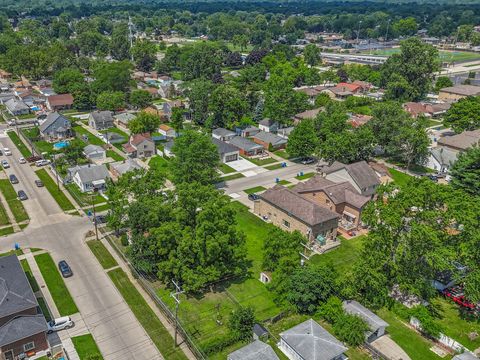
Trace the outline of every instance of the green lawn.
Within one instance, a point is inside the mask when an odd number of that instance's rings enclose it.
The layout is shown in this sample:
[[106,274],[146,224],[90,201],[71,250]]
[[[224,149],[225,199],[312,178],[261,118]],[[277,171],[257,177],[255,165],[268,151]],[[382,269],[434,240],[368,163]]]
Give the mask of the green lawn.
[[310,173],[304,173],[303,175],[299,175],[295,177],[299,180],[305,180],[310,178],[314,176],[315,176],[316,173],[312,172]]
[[33,291],[35,292],[39,290],[40,289],[38,284],[35,278],[34,277],[30,267],[27,260],[25,259],[21,259],[20,262],[24,272],[25,272],[27,278]]
[[338,273],[342,274],[352,269],[352,267],[360,254],[363,242],[367,240],[367,236],[363,235],[348,240],[342,237],[339,237],[341,242],[340,246],[330,251],[320,255],[315,255],[311,257],[310,262],[314,264],[325,264],[330,267],[337,269]]
[[65,186],[65,187],[80,206],[84,207],[85,206],[91,206],[92,204],[92,199],[93,197],[93,202],[94,204],[98,204],[106,202],[107,200],[100,195],[99,194],[87,193],[82,193],[75,183],[71,183],[66,185]]
[[429,118],[427,125],[427,127],[439,126],[443,126],[443,122],[441,121],[430,119]]
[[[108,204],[98,205],[100,206],[95,206],[95,212],[98,213],[109,210],[110,209],[110,205],[107,203]],[[94,209],[90,208],[86,211],[88,212],[89,210],[94,211],[92,210]]]
[[277,163],[279,164],[269,165],[271,166],[266,166],[265,168],[269,170],[274,170],[282,168],[282,163]]
[[26,158],[32,156],[31,152],[15,131],[8,131],[7,134],[18,149],[22,155],[22,156]]
[[116,269],[108,272],[109,276],[127,303],[138,320],[159,350],[164,357],[169,360],[186,359],[185,355],[179,348],[175,347],[174,340],[165,328],[156,315],[146,302],[142,296],[130,281],[125,273],[122,269]]
[[237,171],[226,164],[225,163],[221,163],[219,167],[220,170],[223,174],[227,174],[232,173]]
[[0,226],[3,225],[7,225],[11,222],[10,221],[7,214],[4,206],[2,202],[0,200]]
[[264,159],[249,158],[245,159],[247,160],[255,164],[255,165],[262,166],[274,163],[278,162],[277,161],[276,159],[269,157]]
[[15,254],[17,256],[23,255],[24,254],[22,249],[21,248],[17,250],[11,250],[7,252],[0,253],[0,257],[7,256]]
[[57,267],[49,253],[44,253],[39,255],[35,255],[34,257],[39,267],[47,286],[54,301],[61,316],[67,316],[78,312],[78,309],[69,292]]
[[165,174],[167,178],[171,178],[171,175],[169,165],[169,160],[163,157],[157,155],[152,157],[151,157],[148,164],[152,168],[160,170]]
[[76,336],[71,338],[75,348],[79,356],[80,360],[86,360],[91,357],[99,360],[103,359],[103,358],[97,345],[91,334],[86,334],[84,335]]
[[291,184],[289,181],[285,180],[280,180],[277,184],[281,185],[285,185],[283,186]]
[[99,132],[103,134],[110,133],[115,133],[121,136],[123,139],[121,142],[117,143],[114,145],[121,144],[119,145],[127,143],[129,139],[129,135],[121,130],[115,127],[112,127],[107,130],[103,130]]
[[116,152],[112,150],[107,150],[106,155],[107,157],[111,158],[115,161],[122,161],[126,159],[120,155]]
[[61,189],[59,190],[57,185],[54,179],[49,175],[45,169],[42,169],[35,172],[39,178],[44,184],[47,189],[60,207],[63,211],[67,211],[75,209],[74,205],[71,202],[66,196]]
[[3,194],[8,203],[9,200],[15,199],[17,198],[17,194],[15,190],[12,185],[8,179],[0,179],[0,190]]
[[[474,61],[480,59],[480,55],[476,53],[463,51],[455,51],[439,50],[439,57],[441,61],[446,62]],[[376,50],[371,53],[373,55],[385,56],[389,56],[400,52],[400,48],[392,48],[390,49],[386,49]],[[368,50],[365,54],[370,54]]]
[[102,146],[106,144],[100,139],[87,130],[80,125],[77,125],[72,128],[81,139],[83,135],[87,136],[88,140],[89,143],[95,145]]
[[259,192],[266,190],[266,188],[262,186],[255,186],[257,187],[253,187],[248,189],[243,190],[245,193],[250,194],[256,193]]
[[51,320],[52,318],[49,310],[45,300],[41,297],[38,297],[37,300],[39,304],[39,306],[42,312],[45,317],[47,322]]
[[291,158],[291,157],[286,150],[282,149],[280,150],[278,150],[274,151],[274,154],[286,160],[292,159]]
[[0,179],[0,190],[3,194],[6,199],[7,203],[15,218],[16,222],[20,222],[25,221],[29,219],[28,215],[25,210],[21,201],[17,199],[17,194],[15,190],[9,180],[5,179]]
[[222,181],[229,181],[245,177],[242,173],[235,173],[237,174],[227,175],[229,176],[224,176],[219,179]]
[[390,168],[388,170],[393,180],[398,186],[402,187],[406,185],[412,178],[411,176],[407,174],[397,170]]
[[4,236],[9,235],[14,233],[14,229],[13,226],[10,226],[0,229],[0,236]]
[[93,253],[104,269],[109,269],[115,266],[119,265],[101,241],[93,240],[87,242],[87,244],[90,249]]
[[15,116],[20,120],[27,119],[34,119],[36,117],[35,114],[31,113],[27,114],[23,114]]

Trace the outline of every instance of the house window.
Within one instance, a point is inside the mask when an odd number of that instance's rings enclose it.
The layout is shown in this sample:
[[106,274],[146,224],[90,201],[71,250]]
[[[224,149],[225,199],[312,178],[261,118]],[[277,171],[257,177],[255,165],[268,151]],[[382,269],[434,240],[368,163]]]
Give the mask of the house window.
[[285,227],[290,228],[290,223],[288,221],[284,220],[282,222]]
[[36,347],[35,346],[34,342],[30,342],[23,345],[23,347],[25,352],[32,350]]
[[330,200],[328,199],[326,199],[326,203],[327,205],[330,204]]

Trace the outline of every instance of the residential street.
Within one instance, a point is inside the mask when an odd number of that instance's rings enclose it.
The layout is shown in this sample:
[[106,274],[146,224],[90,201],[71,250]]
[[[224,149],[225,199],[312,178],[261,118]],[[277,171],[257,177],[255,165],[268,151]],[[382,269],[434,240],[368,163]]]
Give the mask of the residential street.
[[92,225],[86,217],[65,215],[61,210],[46,188],[37,188],[33,182],[37,178],[33,170],[38,169],[27,164],[19,164],[18,160],[21,155],[10,139],[2,133],[0,140],[1,146],[10,148],[14,155],[2,158],[7,160],[12,168],[6,170],[7,175],[14,173],[18,178],[19,184],[14,185],[16,191],[23,189],[27,194],[29,199],[23,203],[31,219],[30,223],[24,231],[0,239],[0,251],[4,252],[12,249],[15,243],[19,243],[23,247],[35,247],[49,250],[55,262],[64,259],[69,263],[75,276],[64,280],[80,311],[82,317],[89,331],[93,336],[105,359],[125,360],[130,359],[164,359],[152,342],[83,240],[87,231],[92,229]]

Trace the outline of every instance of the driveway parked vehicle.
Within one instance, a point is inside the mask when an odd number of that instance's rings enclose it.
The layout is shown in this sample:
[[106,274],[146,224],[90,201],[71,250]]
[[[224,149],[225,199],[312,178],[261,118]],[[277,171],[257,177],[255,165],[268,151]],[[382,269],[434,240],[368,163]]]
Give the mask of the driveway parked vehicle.
[[51,162],[48,160],[39,160],[35,162],[35,165],[38,167],[40,167],[48,165]]
[[51,320],[47,325],[47,333],[52,333],[57,331],[71,328],[74,326],[74,322],[72,321],[70,317],[66,316],[62,317]]
[[18,196],[19,200],[24,201],[28,199],[28,197],[24,190],[19,190],[17,194],[18,194]]
[[254,201],[259,199],[259,195],[258,195],[254,193],[250,194],[249,193],[248,198],[249,200]]
[[73,276],[73,273],[70,267],[65,260],[61,260],[58,264],[59,269],[62,274],[63,277],[66,278]]
[[311,164],[315,163],[316,159],[311,157],[301,158],[301,163],[304,165]]
[[12,173],[9,177],[10,182],[13,184],[18,184],[19,182],[18,178],[13,174]]
[[40,180],[35,180],[35,185],[38,187],[43,187],[44,185],[42,181]]
[[2,166],[5,170],[6,169],[10,167],[9,163],[5,160],[2,160]]

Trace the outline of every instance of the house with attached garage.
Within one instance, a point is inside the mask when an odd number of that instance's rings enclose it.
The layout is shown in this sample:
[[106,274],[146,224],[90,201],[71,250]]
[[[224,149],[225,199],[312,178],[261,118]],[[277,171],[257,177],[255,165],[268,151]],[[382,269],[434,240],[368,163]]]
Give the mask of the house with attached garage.
[[239,153],[239,149],[236,147],[228,143],[219,140],[212,137],[212,141],[215,145],[219,154],[221,162],[223,163],[227,163],[229,162],[238,160],[240,156]]
[[369,166],[367,162],[363,161],[358,162],[347,165],[337,161],[328,166],[324,166],[321,170],[322,176],[331,181],[339,183],[347,181],[362,195],[371,197],[375,194],[376,190],[380,184],[380,180],[374,170]]
[[98,131],[108,129],[114,127],[114,119],[111,111],[95,111],[91,113],[90,112],[88,119],[88,123],[90,127]]
[[261,217],[266,221],[286,231],[292,232],[297,230],[303,234],[310,242],[314,246],[322,247],[327,246],[330,248],[340,245],[340,242],[336,240],[338,223],[340,215],[335,212],[312,201],[303,197],[293,190],[281,185],[277,185],[259,195],[259,199],[254,201],[254,213]]
[[0,359],[10,360],[23,359],[36,355],[44,355],[46,350],[50,348],[47,337],[47,324],[44,316],[39,309],[39,305],[16,254],[3,257],[0,257]]
[[343,308],[345,312],[349,314],[358,316],[364,320],[367,324],[369,328],[366,334],[366,339],[368,343],[384,335],[385,333],[385,329],[389,324],[382,319],[377,315],[356,301],[354,300],[344,300],[343,303]]
[[259,340],[255,340],[255,341],[231,353],[227,356],[227,360],[280,360],[274,351],[271,346]]
[[106,187],[106,182],[110,177],[107,167],[104,165],[100,165],[88,164],[86,165],[77,166],[68,169],[68,176],[79,188],[81,192],[87,192],[97,190],[104,190]]
[[48,114],[46,118],[40,123],[39,128],[40,135],[46,140],[49,141],[53,140],[64,139],[72,136],[71,121],[63,115],[57,112],[53,112]]
[[349,358],[344,354],[348,349],[343,343],[338,340],[320,325],[312,319],[310,319],[286,331],[280,333],[280,341],[277,345],[283,353],[291,360],[345,360]]
[[228,141],[234,137],[236,136],[235,132],[229,130],[224,128],[217,128],[212,131],[212,137],[221,141]]
[[253,136],[253,141],[256,143],[262,145],[266,149],[274,151],[279,149],[283,149],[287,146],[288,140],[270,132],[261,131]]
[[262,154],[264,152],[264,148],[263,146],[252,141],[244,137],[236,136],[231,139],[230,139],[229,143],[239,149],[239,153],[244,156],[253,156]]

